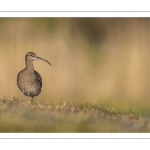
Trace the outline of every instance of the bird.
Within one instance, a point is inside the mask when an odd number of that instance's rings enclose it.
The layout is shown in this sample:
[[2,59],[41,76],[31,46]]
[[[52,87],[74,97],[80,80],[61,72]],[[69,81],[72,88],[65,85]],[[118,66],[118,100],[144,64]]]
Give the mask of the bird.
[[42,60],[46,62],[51,66],[52,66],[50,62],[45,59],[38,56],[35,53],[31,52],[27,52],[25,56],[25,68],[18,73],[17,78],[17,83],[18,87],[25,96],[33,97],[31,99],[32,104],[33,102],[34,97],[39,95],[41,93],[42,85],[42,78],[40,74],[36,71],[34,70],[33,61],[38,59],[41,60]]

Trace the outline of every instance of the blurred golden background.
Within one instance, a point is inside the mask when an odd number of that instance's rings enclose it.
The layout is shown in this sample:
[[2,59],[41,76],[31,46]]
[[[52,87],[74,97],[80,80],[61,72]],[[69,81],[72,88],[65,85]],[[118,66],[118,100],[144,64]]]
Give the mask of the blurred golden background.
[[23,95],[18,88],[16,82],[16,77],[19,71],[25,67],[25,54],[30,51],[35,53],[36,55],[46,59],[53,65],[51,66],[44,62],[39,60],[34,61],[34,69],[41,74],[43,81],[43,87],[41,93],[36,100],[47,101],[51,103],[69,101],[84,102],[97,103],[103,101],[108,101],[111,103],[117,102],[123,104],[137,103],[141,104],[145,103],[150,108],[147,104],[150,102],[150,37],[150,18],[0,18],[0,84],[1,88],[0,92],[0,96],[10,97],[12,94],[16,97],[26,99],[30,102],[30,98]]

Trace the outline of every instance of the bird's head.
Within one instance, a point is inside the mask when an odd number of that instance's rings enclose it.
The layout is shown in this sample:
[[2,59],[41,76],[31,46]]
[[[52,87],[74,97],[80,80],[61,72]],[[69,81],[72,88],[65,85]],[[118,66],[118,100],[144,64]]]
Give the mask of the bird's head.
[[32,52],[28,52],[25,57],[25,60],[28,61],[33,61],[37,59],[38,59],[42,60],[46,62],[50,65],[51,65],[51,63],[45,59],[38,56],[36,56],[36,54]]

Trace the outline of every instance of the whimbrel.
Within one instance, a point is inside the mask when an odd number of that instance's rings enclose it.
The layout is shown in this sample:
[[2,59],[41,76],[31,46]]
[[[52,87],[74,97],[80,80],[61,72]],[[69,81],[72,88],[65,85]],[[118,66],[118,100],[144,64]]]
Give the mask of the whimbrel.
[[38,96],[41,92],[42,84],[42,80],[41,76],[38,72],[34,70],[33,61],[37,59],[38,59],[42,60],[46,62],[50,65],[52,64],[45,59],[37,56],[32,52],[28,52],[25,56],[25,61],[26,65],[24,69],[19,72],[17,76],[17,84],[19,88],[22,92],[23,94],[27,96],[32,97],[31,100],[31,102],[33,102],[33,98],[36,96]]

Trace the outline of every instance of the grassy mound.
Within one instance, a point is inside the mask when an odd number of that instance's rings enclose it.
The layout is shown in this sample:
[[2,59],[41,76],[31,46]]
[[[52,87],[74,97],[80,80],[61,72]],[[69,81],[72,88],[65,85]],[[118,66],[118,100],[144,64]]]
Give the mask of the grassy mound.
[[115,108],[107,107],[104,105],[93,105],[88,103],[84,104],[71,104],[67,103],[61,104],[44,104],[37,102],[32,103],[24,100],[18,99],[12,96],[11,98],[6,98],[4,97],[0,99],[0,132],[75,132],[79,133],[86,132],[150,132],[150,120],[148,117],[134,113],[131,111],[116,111]]

